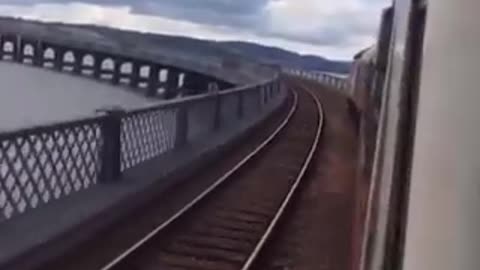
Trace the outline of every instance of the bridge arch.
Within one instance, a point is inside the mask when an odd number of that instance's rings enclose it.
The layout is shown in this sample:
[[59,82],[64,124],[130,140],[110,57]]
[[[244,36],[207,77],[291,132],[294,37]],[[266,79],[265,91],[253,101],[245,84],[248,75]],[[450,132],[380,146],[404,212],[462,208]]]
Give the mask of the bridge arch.
[[156,90],[156,94],[159,96],[164,96],[166,92],[166,86],[165,84],[167,80],[168,74],[168,69],[166,68],[161,68],[158,70],[157,79],[159,83],[160,81],[160,83]]
[[33,63],[33,59],[35,52],[35,46],[30,43],[24,43],[22,49],[22,55],[23,53],[22,62],[25,63],[29,63],[29,64]]
[[54,65],[53,61],[55,60],[56,56],[56,52],[52,47],[48,47],[43,50],[43,66],[46,67],[54,67]]
[[82,60],[82,64],[83,66],[92,67],[94,66],[96,60],[92,54],[87,54],[83,56]]
[[4,59],[13,59],[13,54],[15,50],[14,48],[15,48],[14,42],[9,40],[6,40],[3,44],[3,45],[2,49],[4,53],[9,54],[11,55],[5,55]]
[[115,62],[112,58],[108,57],[104,59],[103,59],[100,65],[101,74],[100,77],[102,79],[106,79],[108,80],[113,78],[113,71],[114,73],[116,63]]
[[133,63],[128,61],[129,62],[125,62],[121,63],[120,68],[120,83],[128,84],[131,82],[131,78],[130,77],[133,72]]
[[56,55],[56,51],[51,47],[46,47],[48,48],[44,49],[43,54],[43,58],[46,60],[54,60]]
[[160,69],[158,76],[158,80],[161,82],[166,82],[168,77],[169,73],[168,69],[164,68],[162,69]]
[[183,72],[181,73],[179,73],[178,83],[178,87],[183,87],[187,78],[187,74]]
[[33,45],[30,43],[25,43],[23,46],[23,54],[26,56],[33,56],[35,53],[35,49],[34,45]]
[[66,63],[74,63],[76,59],[75,54],[74,55],[73,51],[66,51],[63,56],[63,61]]
[[143,65],[140,67],[140,71],[139,73],[140,77],[144,78],[148,78],[150,75],[151,70],[151,66],[149,65]]
[[93,75],[94,71],[93,70],[94,65],[95,67],[95,62],[96,60],[92,54],[86,53],[88,54],[83,55],[82,59],[81,60],[81,73],[85,75]]
[[105,71],[113,71],[115,66],[115,63],[113,59],[109,57],[104,59],[103,60],[101,64],[101,69]]
[[143,88],[147,88],[148,86],[148,79],[152,70],[151,66],[148,64],[142,64],[141,66],[140,64],[138,78],[140,78],[141,79],[139,83],[138,82],[138,87]]
[[73,71],[73,66],[75,63],[77,57],[74,53],[73,51],[66,51],[63,55],[63,59],[62,57],[63,63],[63,70],[68,71]]
[[131,74],[133,71],[133,63],[131,62],[125,62],[121,64],[120,71],[123,74]]

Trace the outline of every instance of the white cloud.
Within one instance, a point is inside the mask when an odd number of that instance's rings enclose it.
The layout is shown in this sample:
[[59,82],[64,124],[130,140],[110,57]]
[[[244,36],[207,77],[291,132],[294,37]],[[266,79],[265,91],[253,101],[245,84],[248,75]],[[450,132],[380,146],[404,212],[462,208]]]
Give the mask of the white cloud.
[[275,0],[268,3],[259,13],[261,19],[255,26],[228,24],[222,25],[179,18],[144,15],[134,13],[137,9],[128,4],[114,5],[103,5],[82,3],[15,5],[17,4],[0,5],[0,15],[14,16],[51,21],[60,21],[70,23],[82,23],[97,24],[136,30],[168,34],[189,36],[220,40],[245,40],[258,42],[268,45],[278,46],[304,53],[321,55],[331,58],[349,59],[357,51],[373,43],[380,16],[380,9],[385,6],[387,0]]
[[301,40],[319,45],[321,44],[340,47],[359,46],[365,46],[362,41],[367,40],[372,43],[377,28],[381,10],[383,6],[382,4],[374,4],[366,5],[362,0],[343,0],[339,1],[325,0],[285,0],[271,2],[268,7],[269,23],[269,30],[287,38]]

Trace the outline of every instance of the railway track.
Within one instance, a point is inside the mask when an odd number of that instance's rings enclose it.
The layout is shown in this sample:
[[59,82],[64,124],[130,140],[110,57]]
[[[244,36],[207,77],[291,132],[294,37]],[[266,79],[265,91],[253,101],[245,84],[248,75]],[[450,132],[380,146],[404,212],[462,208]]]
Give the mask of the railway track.
[[130,248],[100,269],[102,270],[197,269],[251,269],[268,242],[295,194],[315,153],[323,127],[323,112],[319,100],[307,91],[299,91],[295,96],[293,104],[287,117],[271,136],[233,168],[207,189],[169,219],[156,228]]
[[114,260],[102,268],[102,270],[139,269],[250,269],[274,231],[303,178],[318,145],[323,123],[323,117],[320,102],[307,92],[302,91],[295,95],[295,100],[288,116],[276,131],[262,144],[226,174],[172,217]]

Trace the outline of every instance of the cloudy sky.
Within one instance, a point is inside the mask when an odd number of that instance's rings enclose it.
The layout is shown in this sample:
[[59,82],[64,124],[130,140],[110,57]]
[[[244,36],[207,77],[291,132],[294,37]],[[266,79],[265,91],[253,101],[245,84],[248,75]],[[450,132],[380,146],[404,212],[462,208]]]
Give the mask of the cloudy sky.
[[389,4],[392,0],[75,0],[0,0],[0,15],[73,23],[90,23],[151,32],[199,37],[220,40],[238,40],[258,42],[267,45],[277,46],[307,54],[315,54],[337,59],[350,59],[355,52],[373,43],[378,27],[381,9]]

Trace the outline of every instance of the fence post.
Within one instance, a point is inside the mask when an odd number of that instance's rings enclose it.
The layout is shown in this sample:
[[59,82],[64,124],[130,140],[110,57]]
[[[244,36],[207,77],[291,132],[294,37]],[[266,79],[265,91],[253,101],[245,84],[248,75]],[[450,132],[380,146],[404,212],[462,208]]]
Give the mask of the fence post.
[[43,49],[43,45],[41,41],[36,41],[34,51],[33,59],[33,63],[36,67],[37,66],[43,67],[44,63],[44,56]]
[[102,74],[102,63],[104,59],[104,58],[94,54],[93,56],[94,60],[93,71],[93,77],[97,79],[100,79]]
[[272,98],[272,92],[273,86],[273,82],[272,82],[270,83],[269,84],[267,90],[267,97],[266,104],[268,105],[270,102]]
[[175,148],[180,148],[184,146],[187,142],[188,138],[187,139],[188,131],[188,104],[179,104],[178,110],[176,116],[176,129],[175,144]]
[[237,113],[238,119],[243,119],[244,115],[244,91],[240,91],[239,93],[238,91],[238,108]]
[[282,90],[281,87],[282,89],[282,84],[281,80],[277,79],[276,81],[275,94],[277,98],[280,94]]
[[165,86],[165,99],[171,99],[177,96],[178,92],[179,85],[180,75],[179,71],[173,68],[169,68],[167,74],[167,76]]
[[272,99],[275,99],[277,95],[276,93],[278,85],[278,80],[276,80],[273,82],[271,94]]
[[54,62],[54,69],[59,70],[57,71],[62,71],[63,69],[63,62],[65,50],[61,48],[55,48]]
[[139,83],[140,76],[140,72],[141,64],[136,62],[132,61],[132,71],[130,77],[130,87],[137,88]]
[[117,85],[120,83],[121,71],[121,67],[123,63],[120,59],[117,58],[112,61],[114,61],[114,65],[112,79],[111,81],[113,85]]
[[0,60],[3,60],[4,56],[4,36],[2,35],[0,35]]
[[265,84],[262,91],[263,97],[262,103],[261,103],[263,108],[267,104],[268,100],[268,89],[269,85],[267,84]]
[[73,69],[73,73],[76,74],[82,74],[83,68],[83,63],[84,53],[80,52],[74,52],[76,51],[72,52],[74,56]]
[[103,145],[101,155],[101,163],[102,161],[100,177],[102,182],[112,182],[118,180],[121,175],[121,131],[122,119],[126,113],[122,108],[111,108],[99,110],[99,112],[104,112],[107,116],[101,128],[103,137]]
[[210,82],[207,87],[208,89],[208,93],[214,95],[215,108],[214,115],[214,126],[214,130],[218,130],[221,126],[221,120],[222,122],[221,115],[221,97],[219,94],[219,87],[217,82]]
[[150,72],[148,80],[148,85],[147,96],[149,97],[153,97],[157,95],[157,90],[159,82],[159,78],[160,66],[156,65],[151,65],[150,68]]
[[22,63],[23,59],[23,55],[22,38],[18,35],[15,36],[13,55],[12,59],[16,62]]
[[220,129],[222,125],[222,117],[221,113],[222,103],[222,96],[217,92],[216,91],[214,98],[214,103],[215,101],[214,107],[215,105],[214,118],[214,130],[216,131]]
[[256,102],[258,107],[258,109],[257,107],[258,112],[262,111],[262,107],[263,93],[262,95],[263,91],[263,85],[258,85],[256,91],[257,89],[256,94],[257,92],[257,98],[258,98]]

